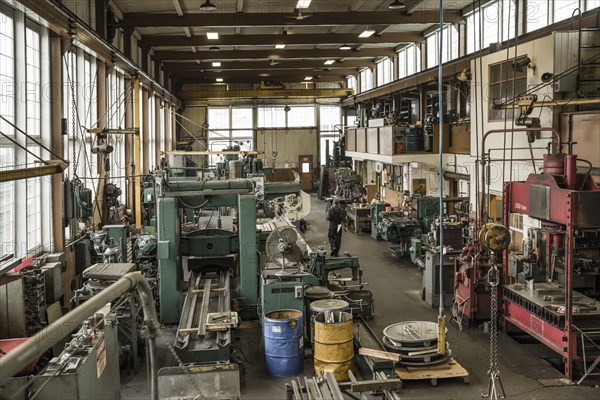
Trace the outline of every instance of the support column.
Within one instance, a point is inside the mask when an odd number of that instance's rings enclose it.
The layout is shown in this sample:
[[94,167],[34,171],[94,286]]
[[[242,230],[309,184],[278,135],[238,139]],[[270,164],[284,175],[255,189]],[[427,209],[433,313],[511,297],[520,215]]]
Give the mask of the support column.
[[[104,162],[106,156],[101,154],[96,155],[97,172],[99,177],[96,190],[96,197],[95,201],[97,205],[94,209],[93,218],[93,225],[98,228],[106,222],[108,215],[106,215],[108,211],[104,204],[104,193],[106,174]],[[101,129],[106,128],[107,124],[106,86],[106,64],[102,61],[98,60],[96,65],[97,67],[96,74],[97,84],[96,91],[97,95],[96,102],[96,108],[98,117],[97,128]],[[93,158],[92,153],[88,157]]]
[[169,198],[161,197],[156,200],[157,208],[157,224],[160,228],[157,233],[158,235],[158,247],[157,249],[159,282],[160,316],[161,322],[168,324],[176,323],[179,321],[179,317],[181,302],[181,295],[179,291],[178,284],[182,279],[181,274],[179,249],[178,245],[180,241],[179,235],[180,229],[175,198]]
[[240,287],[239,298],[248,305],[253,305],[258,303],[258,273],[257,256],[256,233],[256,203],[254,195],[240,195],[238,199],[238,218],[239,224],[238,228],[239,248]]
[[[125,135],[124,139],[125,151],[125,168],[124,173],[126,177],[127,187],[127,207],[133,210],[135,206],[134,201],[133,181],[130,177],[136,173],[134,172],[135,166],[133,165],[134,159],[133,152],[134,146],[133,148],[134,135]],[[125,129],[133,128],[133,93],[134,81],[130,79],[126,78],[124,88],[125,91],[124,96],[125,113],[124,120],[124,125]]]
[[[50,81],[48,97],[50,102],[51,124],[51,143],[50,148],[56,154],[66,158],[64,154],[64,144],[62,128],[63,87],[62,66],[62,39],[59,37],[51,37],[50,42]],[[65,250],[65,240],[63,218],[63,175],[53,175],[51,182],[52,224],[52,236],[54,244],[54,251],[61,252]]]
[[149,125],[151,122],[149,116],[149,91],[146,89],[142,89],[142,99],[141,97],[142,105],[141,107],[142,111],[142,116],[143,120],[142,125],[143,128],[141,134],[141,143],[143,151],[143,164],[142,168],[143,174],[148,174],[150,162],[149,157]]
[[141,189],[140,185],[141,163],[140,161],[141,157],[141,132],[139,132],[140,124],[140,115],[141,111],[139,103],[140,101],[140,84],[139,79],[135,79],[133,89],[133,107],[134,119],[134,128],[138,128],[138,134],[134,135],[133,140],[133,186],[134,200],[133,205],[135,209],[135,223],[136,229],[141,229],[142,225],[141,200]]

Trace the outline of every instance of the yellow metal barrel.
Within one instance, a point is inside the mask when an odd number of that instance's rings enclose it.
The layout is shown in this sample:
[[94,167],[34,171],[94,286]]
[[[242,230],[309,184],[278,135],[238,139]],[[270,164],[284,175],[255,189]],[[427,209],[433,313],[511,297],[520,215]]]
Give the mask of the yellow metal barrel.
[[317,315],[314,320],[315,325],[314,340],[314,365],[316,376],[329,372],[333,372],[337,381],[344,381],[348,379],[348,371],[353,368],[354,362],[353,327],[352,314],[345,312],[326,312]]

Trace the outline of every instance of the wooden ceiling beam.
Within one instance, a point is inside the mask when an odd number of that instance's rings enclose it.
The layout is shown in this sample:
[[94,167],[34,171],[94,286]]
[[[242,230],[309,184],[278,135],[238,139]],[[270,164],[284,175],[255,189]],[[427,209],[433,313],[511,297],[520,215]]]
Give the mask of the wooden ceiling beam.
[[358,51],[331,49],[333,50],[325,49],[285,50],[242,50],[220,51],[198,51],[195,53],[188,51],[154,51],[154,60],[235,60],[272,59],[276,60],[281,59],[321,59],[344,58],[354,59],[355,58],[371,58],[389,56],[394,56],[395,52],[393,48],[366,48]]
[[254,35],[250,34],[232,35],[221,35],[217,41],[207,39],[206,35],[197,35],[193,37],[189,37],[185,35],[149,35],[144,37],[141,43],[142,46],[220,46],[270,45],[281,44],[291,45],[332,44],[339,45],[346,44],[350,45],[371,44],[383,44],[388,43],[396,45],[400,43],[420,42],[424,40],[421,32],[403,32],[399,33],[387,33],[379,35],[374,35],[368,38],[359,38],[357,34],[353,33],[343,34],[300,34],[278,35]]
[[[303,69],[326,68],[336,69],[345,68],[351,68],[372,67],[376,64],[370,59],[361,59],[357,60],[347,60],[339,61],[329,65],[325,65],[323,60],[278,60],[278,64],[270,65],[268,60],[246,61],[222,61],[221,70],[254,70],[266,68],[273,69]],[[209,69],[212,67],[209,61],[198,64],[195,62],[163,62],[162,69],[170,71],[196,71]]]
[[[126,13],[120,23],[122,27],[151,27],[172,26],[208,27],[212,29],[222,27],[254,27],[277,26],[317,26],[364,25],[423,24],[439,23],[439,11],[419,11],[409,14],[399,11],[384,11],[364,12],[350,11],[348,12],[324,12],[306,13],[311,16],[302,20],[295,20],[296,14],[290,13],[190,13],[180,16],[175,13]],[[459,11],[447,10],[444,14],[444,23],[458,23],[465,20]]]

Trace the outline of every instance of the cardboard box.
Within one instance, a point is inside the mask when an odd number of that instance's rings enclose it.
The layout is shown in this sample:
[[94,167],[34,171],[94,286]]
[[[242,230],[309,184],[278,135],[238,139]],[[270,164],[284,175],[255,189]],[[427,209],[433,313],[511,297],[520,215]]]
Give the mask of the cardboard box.
[[451,153],[460,154],[470,154],[470,124],[461,124],[459,125],[455,125],[451,127],[451,144],[449,149]]

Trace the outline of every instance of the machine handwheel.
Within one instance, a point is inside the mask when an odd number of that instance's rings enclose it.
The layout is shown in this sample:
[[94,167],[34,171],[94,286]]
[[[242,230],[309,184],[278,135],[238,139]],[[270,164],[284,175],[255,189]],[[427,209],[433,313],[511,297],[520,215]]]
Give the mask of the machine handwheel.
[[465,384],[469,384],[470,382],[470,376],[468,375],[464,377],[463,380]]

